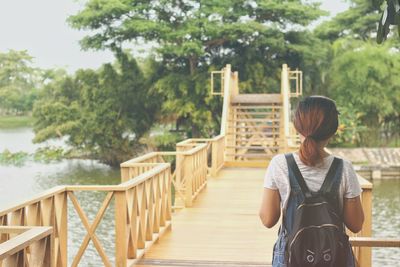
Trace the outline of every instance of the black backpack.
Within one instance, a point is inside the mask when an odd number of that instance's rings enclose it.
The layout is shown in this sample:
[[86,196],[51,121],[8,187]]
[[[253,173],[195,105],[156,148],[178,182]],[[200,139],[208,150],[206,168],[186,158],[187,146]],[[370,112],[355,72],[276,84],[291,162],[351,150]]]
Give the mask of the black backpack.
[[292,154],[287,154],[286,157],[289,169],[294,175],[299,185],[304,196],[304,201],[296,208],[294,216],[293,226],[287,238],[286,253],[288,267],[345,267],[350,249],[348,237],[345,233],[343,220],[342,216],[339,212],[339,188],[343,166],[343,161],[335,157],[319,192],[311,192],[308,188],[294,159]]

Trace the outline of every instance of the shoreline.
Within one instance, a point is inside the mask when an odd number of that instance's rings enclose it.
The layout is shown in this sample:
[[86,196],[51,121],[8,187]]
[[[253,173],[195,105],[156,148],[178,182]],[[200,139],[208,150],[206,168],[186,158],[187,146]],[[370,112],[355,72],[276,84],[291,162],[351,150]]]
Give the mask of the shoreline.
[[329,148],[332,154],[339,156],[352,162],[357,173],[363,177],[370,180],[389,179],[400,179],[400,148]]

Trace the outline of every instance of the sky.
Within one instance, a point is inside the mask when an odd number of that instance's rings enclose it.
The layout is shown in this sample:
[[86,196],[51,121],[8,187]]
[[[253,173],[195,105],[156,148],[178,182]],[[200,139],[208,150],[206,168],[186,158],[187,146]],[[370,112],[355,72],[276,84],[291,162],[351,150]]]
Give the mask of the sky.
[[[41,68],[48,68],[59,67],[66,68],[70,73],[80,68],[97,68],[103,63],[113,61],[113,54],[107,51],[82,51],[79,44],[79,40],[85,36],[86,32],[73,29],[67,24],[66,20],[69,15],[76,14],[83,6],[84,0],[0,0],[0,52],[5,52],[10,49],[19,50],[27,50],[30,55],[34,57],[34,65]],[[320,0],[322,9],[328,10],[332,16],[339,12],[343,11],[349,6],[342,0]]]

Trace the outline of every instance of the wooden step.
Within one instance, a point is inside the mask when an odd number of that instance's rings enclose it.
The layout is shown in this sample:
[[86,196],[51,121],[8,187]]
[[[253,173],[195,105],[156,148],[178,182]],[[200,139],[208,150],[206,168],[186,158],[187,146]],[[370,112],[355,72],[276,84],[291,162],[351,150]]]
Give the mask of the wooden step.
[[280,119],[267,119],[255,118],[253,119],[238,119],[228,120],[228,122],[280,122]]
[[265,147],[261,146],[233,146],[227,145],[229,146],[225,146],[228,148],[243,149],[263,150],[272,149],[280,149],[281,147],[276,146],[270,147],[272,146],[263,146]]
[[264,137],[278,137],[279,135],[280,134],[266,133],[261,134],[257,132],[255,133],[242,133],[244,134],[232,133],[229,132],[225,135],[234,135],[238,136],[242,138],[246,138],[243,136],[248,136],[257,135],[255,134],[260,135]]
[[157,267],[161,266],[164,267],[168,266],[171,267],[185,267],[189,266],[194,267],[219,267],[223,266],[236,267],[267,267],[272,265],[265,262],[241,261],[233,261],[211,260],[201,260],[195,259],[197,260],[167,259],[155,259],[149,258],[151,259],[145,258],[147,259],[139,259],[136,263],[137,266],[148,267]]
[[[256,129],[277,129],[278,131],[279,127],[280,126],[272,126],[259,124],[257,125],[244,125],[238,126],[228,125],[228,128],[233,129],[247,129],[251,130]],[[242,131],[238,131],[236,132],[240,132]]]
[[275,155],[276,153],[267,154],[263,153],[246,153],[242,154],[236,153],[227,153],[226,156],[236,157],[253,158],[269,158]]
[[[278,112],[265,112],[259,111],[261,112],[253,111],[246,112],[244,111],[238,111],[234,114],[238,115],[275,115],[279,117],[280,113]],[[274,117],[276,116],[272,116]]]
[[283,107],[281,106],[273,106],[257,105],[237,105],[239,106],[234,105],[231,107],[237,110],[255,109],[261,110],[264,109],[272,110],[273,109],[280,109]]
[[281,94],[240,94],[233,97],[233,98],[231,102],[234,103],[249,103],[254,104],[259,103],[261,104],[282,103],[282,99]]
[[[250,168],[248,167],[259,168],[265,168],[268,166],[270,158],[264,158],[266,159],[252,160],[246,160],[248,161],[239,160],[225,161],[224,163],[224,167],[243,167]],[[265,265],[265,267],[271,266],[269,265]]]
[[[254,142],[278,142],[282,141],[282,142],[284,141],[278,138],[274,138],[270,137],[272,138],[252,138],[251,141]],[[242,142],[247,142],[251,140],[248,138],[240,137],[234,138],[234,136],[226,136],[227,140],[231,141]]]
[[[280,127],[276,126],[261,125],[257,127],[245,127],[246,129],[249,128],[249,131],[228,131],[228,133],[243,134],[278,134],[279,130],[279,128]],[[233,126],[228,128],[233,129],[234,129],[239,126]],[[273,129],[270,131],[262,131],[265,129]]]

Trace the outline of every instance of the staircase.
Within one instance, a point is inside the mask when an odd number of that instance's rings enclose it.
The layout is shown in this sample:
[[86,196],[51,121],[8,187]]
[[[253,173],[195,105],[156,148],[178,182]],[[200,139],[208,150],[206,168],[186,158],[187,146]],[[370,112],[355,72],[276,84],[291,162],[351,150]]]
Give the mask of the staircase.
[[233,97],[231,101],[231,115],[227,125],[228,129],[226,133],[226,161],[268,161],[274,155],[278,153],[280,146],[280,131],[282,103],[280,94],[240,94]]
[[[282,69],[281,94],[239,94],[239,87],[238,76],[237,72],[232,73],[229,64],[223,70],[212,73],[211,80],[212,95],[220,95],[224,97],[223,109],[221,122],[221,134],[225,134],[225,153],[224,158],[225,166],[244,166],[265,167],[272,157],[278,153],[290,150],[290,147],[295,147],[298,143],[298,137],[293,130],[292,124],[290,121],[290,97],[296,97],[302,94],[301,81],[301,71],[296,70],[292,71],[284,64]],[[214,79],[217,74],[221,75],[221,79],[219,83],[221,86],[220,92],[214,92]],[[293,94],[290,89],[291,84],[295,85],[295,91]]]

